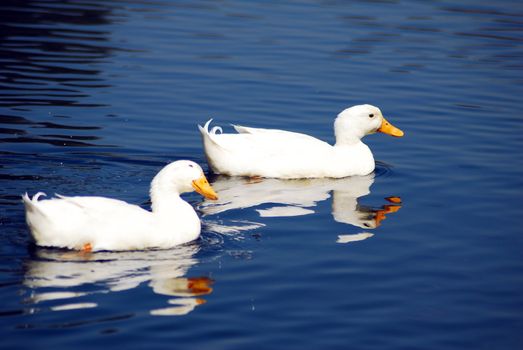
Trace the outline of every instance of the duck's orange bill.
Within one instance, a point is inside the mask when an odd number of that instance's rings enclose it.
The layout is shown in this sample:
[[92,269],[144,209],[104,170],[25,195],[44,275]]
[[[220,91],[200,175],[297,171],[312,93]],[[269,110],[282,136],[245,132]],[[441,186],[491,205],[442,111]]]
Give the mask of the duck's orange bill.
[[207,198],[213,200],[217,200],[218,198],[217,194],[215,192],[211,186],[208,182],[205,176],[202,173],[202,176],[196,180],[192,180],[192,186],[196,192],[197,192]]
[[404,136],[404,132],[391,124],[384,118],[382,118],[382,122],[381,126],[376,131],[380,132],[396,137],[400,137]]

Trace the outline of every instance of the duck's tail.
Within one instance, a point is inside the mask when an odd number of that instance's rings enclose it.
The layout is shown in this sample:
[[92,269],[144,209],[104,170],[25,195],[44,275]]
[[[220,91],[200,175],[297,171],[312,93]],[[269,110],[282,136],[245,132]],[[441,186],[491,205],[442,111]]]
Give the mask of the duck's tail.
[[39,233],[36,229],[34,223],[45,218],[45,214],[41,210],[38,205],[38,199],[42,196],[46,196],[45,192],[39,192],[35,194],[31,199],[27,192],[22,196],[22,202],[24,203],[26,215],[26,222],[30,229],[31,234],[31,238],[37,243],[39,239]]
[[203,146],[205,155],[208,163],[211,169],[216,173],[220,173],[220,165],[223,159],[224,154],[228,154],[229,152],[227,149],[226,144],[223,137],[219,137],[222,132],[222,128],[218,126],[213,127],[209,130],[212,119],[210,119],[202,126],[198,125],[200,131],[202,135]]
[[203,127],[199,124],[198,123],[198,128],[202,134],[203,135],[214,136],[214,135],[223,133],[223,128],[222,130],[221,126],[213,126],[211,130],[209,130],[209,125],[211,125],[212,119],[211,117],[203,126]]
[[217,142],[214,136],[218,134],[219,134],[223,133],[223,129],[219,126],[215,126],[213,127],[209,130],[210,123],[211,123],[213,119],[211,118],[205,123],[203,127],[201,125],[197,125],[201,133],[204,140],[209,140],[216,144],[217,144]]
[[35,194],[31,199],[26,191],[26,193],[22,196],[22,201],[24,204],[27,212],[32,212],[36,210],[39,210],[37,204],[38,200],[41,196],[45,196],[47,195],[43,192],[39,192]]

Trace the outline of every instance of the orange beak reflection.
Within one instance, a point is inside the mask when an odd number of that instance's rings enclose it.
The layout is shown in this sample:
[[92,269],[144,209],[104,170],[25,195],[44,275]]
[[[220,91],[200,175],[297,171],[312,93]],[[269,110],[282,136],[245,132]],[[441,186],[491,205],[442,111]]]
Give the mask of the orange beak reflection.
[[404,132],[391,124],[383,117],[382,118],[382,122],[381,126],[376,130],[380,132],[396,137],[400,137],[404,136]]
[[387,197],[389,198],[385,198],[390,202],[395,204],[385,205],[381,207],[384,209],[376,210],[374,219],[376,224],[376,227],[380,226],[381,222],[382,221],[386,218],[386,214],[393,213],[394,213],[400,210],[401,206],[401,198],[399,197]]
[[192,186],[196,192],[197,192],[202,195],[206,198],[213,200],[217,200],[218,198],[217,194],[215,192],[211,186],[208,182],[205,176],[202,173],[202,176],[196,180],[192,180]]
[[213,289],[209,286],[215,282],[211,279],[207,277],[190,277],[192,278],[187,278],[187,291],[192,295],[197,296],[201,295],[210,294]]
[[[181,277],[179,278],[175,278],[170,281],[169,295],[184,297],[191,297],[200,296],[212,293],[213,289],[211,286],[214,282],[213,280],[207,277]],[[206,301],[202,299],[197,299],[197,304],[202,304]]]

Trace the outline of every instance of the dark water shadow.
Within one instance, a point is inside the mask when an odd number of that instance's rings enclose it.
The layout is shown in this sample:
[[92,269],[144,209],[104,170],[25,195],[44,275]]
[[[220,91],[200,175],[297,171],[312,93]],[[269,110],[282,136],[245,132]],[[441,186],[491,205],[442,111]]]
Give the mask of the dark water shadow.
[[108,45],[111,34],[108,27],[113,21],[113,6],[102,2],[72,1],[35,1],[21,0],[2,2],[0,6],[0,55],[5,58],[0,61],[0,69],[3,73],[0,79],[0,107],[61,106],[97,107],[102,105],[95,103],[83,103],[82,100],[89,96],[90,89],[111,87],[96,64],[106,61],[114,52],[122,49]]

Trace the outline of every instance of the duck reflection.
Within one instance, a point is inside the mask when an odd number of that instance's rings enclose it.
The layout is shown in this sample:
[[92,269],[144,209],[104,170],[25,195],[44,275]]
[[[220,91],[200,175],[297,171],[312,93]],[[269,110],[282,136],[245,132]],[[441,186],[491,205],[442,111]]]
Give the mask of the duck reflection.
[[[401,199],[395,196],[385,198],[387,203],[378,208],[358,204],[360,199],[370,194],[370,188],[374,181],[374,173],[366,176],[349,177],[341,179],[308,179],[290,180],[257,178],[253,179],[238,177],[217,176],[211,184],[219,195],[218,201],[204,201],[199,208],[204,216],[214,215],[232,210],[263,206],[256,210],[261,217],[284,217],[306,215],[315,213],[314,207],[320,202],[326,200],[332,196],[332,214],[335,221],[366,229],[374,229],[380,226],[388,214],[396,212],[401,208]],[[366,232],[357,234],[343,235],[338,236],[338,243],[346,243],[370,238],[373,234]],[[268,208],[262,205],[270,205]]]
[[[193,257],[199,248],[196,244],[179,246],[168,250],[157,250],[130,252],[111,252],[81,253],[37,248],[32,259],[26,262],[25,267],[24,285],[32,290],[30,297],[26,300],[28,303],[41,305],[45,302],[53,300],[53,305],[50,309],[56,311],[83,308],[96,307],[97,303],[85,302],[69,302],[73,300],[83,300],[87,294],[113,292],[132,289],[143,283],[147,283],[154,293],[171,297],[168,301],[169,306],[149,311],[154,315],[185,315],[206,301],[200,297],[212,292],[211,286],[213,282],[209,277],[186,277],[188,269],[199,261]],[[78,292],[78,288],[87,288],[88,292]],[[57,306],[56,301],[60,302]]]

